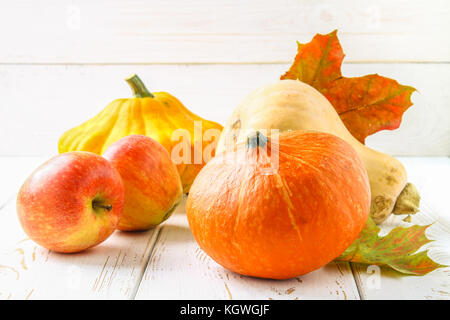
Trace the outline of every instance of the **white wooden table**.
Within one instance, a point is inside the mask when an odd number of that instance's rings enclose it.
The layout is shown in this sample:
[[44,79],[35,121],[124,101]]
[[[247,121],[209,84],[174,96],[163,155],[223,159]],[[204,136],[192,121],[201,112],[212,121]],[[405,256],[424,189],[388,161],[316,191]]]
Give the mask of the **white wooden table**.
[[[0,259],[0,299],[101,299],[105,298],[126,299],[450,299],[450,268],[439,269],[423,277],[403,276],[382,268],[379,275],[367,266],[333,262],[307,275],[284,281],[259,279],[242,276],[224,269],[208,257],[196,244],[189,229],[183,203],[168,221],[153,230],[137,233],[116,232],[101,245],[77,254],[60,254],[48,251],[27,238],[20,227],[15,210],[15,195],[20,185],[31,170],[45,159],[38,157],[2,157],[0,161]],[[399,158],[405,164],[411,180],[416,184],[422,195],[421,211],[412,219],[414,223],[424,224],[436,221],[427,232],[430,238],[438,240],[427,245],[431,257],[443,264],[450,265],[450,216],[447,204],[450,175],[450,159],[446,157],[412,158]],[[402,222],[397,216],[386,224],[385,229]]]

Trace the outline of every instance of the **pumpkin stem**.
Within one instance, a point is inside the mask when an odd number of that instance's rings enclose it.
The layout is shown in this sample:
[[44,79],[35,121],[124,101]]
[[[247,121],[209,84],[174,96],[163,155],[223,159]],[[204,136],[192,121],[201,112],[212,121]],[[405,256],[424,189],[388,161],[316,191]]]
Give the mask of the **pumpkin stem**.
[[154,98],[154,95],[150,92],[148,90],[145,86],[141,79],[135,74],[132,75],[125,79],[133,91],[134,97],[138,98],[142,98],[149,97]]
[[247,140],[246,144],[247,148],[265,147],[269,139],[260,132],[258,130],[256,133],[248,137],[247,136]]

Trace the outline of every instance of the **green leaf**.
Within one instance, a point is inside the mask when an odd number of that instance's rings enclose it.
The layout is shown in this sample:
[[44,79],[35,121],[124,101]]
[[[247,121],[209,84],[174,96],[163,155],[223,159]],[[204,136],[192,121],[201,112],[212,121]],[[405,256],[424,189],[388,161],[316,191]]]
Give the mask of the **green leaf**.
[[378,234],[380,230],[369,216],[365,227],[362,231],[359,236],[336,260],[368,264],[372,264],[389,267],[403,274],[416,275],[424,275],[438,268],[446,267],[435,262],[429,257],[426,251],[416,253],[423,245],[432,241],[426,237],[425,232],[430,225],[421,226],[415,225],[407,228],[403,227],[394,228],[391,232],[382,238]]

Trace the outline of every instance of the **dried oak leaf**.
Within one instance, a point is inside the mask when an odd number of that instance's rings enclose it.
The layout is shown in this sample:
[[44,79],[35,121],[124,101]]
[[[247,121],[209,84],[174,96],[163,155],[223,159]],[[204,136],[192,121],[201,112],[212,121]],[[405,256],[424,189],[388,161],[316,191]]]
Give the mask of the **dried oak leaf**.
[[337,37],[337,30],[325,35],[318,34],[308,43],[304,44],[298,43],[298,51],[293,64],[280,79],[297,79],[314,87],[326,97],[334,107],[344,123],[353,136],[363,143],[366,137],[381,130],[387,129],[392,130],[399,127],[403,113],[412,105],[411,96],[415,89],[409,86],[400,85],[397,81],[374,74],[360,77],[347,78],[342,76],[341,69],[344,53]]

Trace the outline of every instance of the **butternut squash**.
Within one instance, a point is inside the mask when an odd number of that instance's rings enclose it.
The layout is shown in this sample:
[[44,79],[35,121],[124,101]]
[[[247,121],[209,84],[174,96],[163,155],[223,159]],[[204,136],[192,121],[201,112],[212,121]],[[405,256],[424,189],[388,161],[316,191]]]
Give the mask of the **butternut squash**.
[[370,214],[375,223],[379,224],[388,218],[391,213],[402,214],[409,214],[417,212],[420,198],[416,189],[412,184],[407,184],[407,174],[405,168],[397,159],[367,147],[354,138],[344,125],[336,111],[326,98],[314,88],[298,80],[281,80],[264,86],[250,94],[236,109],[226,124],[219,140],[216,153],[222,152],[228,149],[233,149],[237,144],[245,141],[248,135],[258,130],[265,130],[270,135],[270,129],[277,129],[281,132],[292,130],[314,130],[334,134],[349,143],[357,152],[362,159],[368,174],[371,191],[371,207]]

